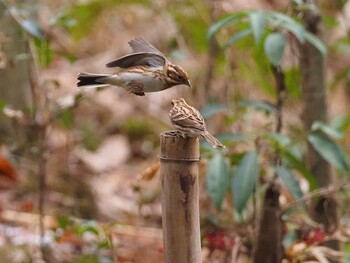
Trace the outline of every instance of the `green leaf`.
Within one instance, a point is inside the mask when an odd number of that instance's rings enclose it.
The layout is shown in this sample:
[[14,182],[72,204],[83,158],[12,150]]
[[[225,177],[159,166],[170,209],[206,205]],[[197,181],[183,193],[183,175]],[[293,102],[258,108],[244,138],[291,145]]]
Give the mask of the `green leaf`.
[[306,166],[304,160],[300,160],[297,156],[287,148],[283,150],[283,154],[286,159],[288,162],[290,167],[295,169],[301,173],[305,178],[308,181],[311,192],[312,191],[316,189],[317,189],[318,185],[315,179],[315,178],[311,172]]
[[303,35],[305,39],[305,40],[309,42],[311,44],[324,56],[327,54],[327,48],[325,44],[319,38],[314,35],[310,33],[305,30],[304,31]]
[[336,16],[330,15],[329,16],[324,14],[322,14],[322,23],[326,26],[329,31],[332,29],[334,29],[339,25],[339,21]]
[[277,111],[275,107],[267,102],[263,101],[254,100],[246,99],[247,100],[242,100],[238,102],[238,106],[243,107],[249,107],[254,109],[255,110],[259,111],[263,111],[266,113],[276,113]]
[[99,235],[99,231],[98,226],[95,221],[89,220],[90,221],[83,222],[79,224],[74,225],[73,229],[75,233],[80,234],[78,235],[83,235],[83,234],[88,232],[97,235]]
[[350,262],[350,243],[346,243],[348,244],[345,244],[344,248],[343,248],[345,256],[345,262]]
[[84,226],[82,229],[83,233],[84,233],[88,232],[97,235],[95,236],[99,235],[99,231],[97,227],[91,226]]
[[348,165],[346,161],[346,157],[340,147],[330,139],[328,138],[326,134],[318,132],[319,133],[312,133],[308,135],[308,140],[313,147],[324,159],[337,168],[346,173],[349,173],[349,169]]
[[282,181],[288,190],[295,199],[299,199],[303,197],[303,193],[300,187],[299,183],[295,178],[293,174],[286,168],[282,166],[278,166],[280,167],[276,167],[275,170],[276,174],[280,177]]
[[228,190],[229,186],[229,180],[227,164],[223,155],[219,153],[216,153],[213,158],[209,161],[206,176],[206,182],[208,193],[212,200],[217,210],[221,210],[221,205]]
[[319,121],[315,121],[312,125],[311,130],[314,131],[321,131],[331,137],[338,139],[342,138],[344,135],[343,133],[336,129],[326,123]]
[[279,151],[283,158],[283,163],[288,166],[288,168],[294,169],[300,172],[305,178],[308,182],[311,190],[315,190],[317,187],[317,183],[313,175],[306,166],[302,155],[302,151],[299,145],[292,141],[288,136],[277,133],[272,132],[267,134],[270,140],[272,145]]
[[100,262],[99,258],[97,254],[90,255],[92,254],[86,254],[81,256],[74,262],[79,263],[100,263],[101,261]]
[[27,19],[23,20],[20,20],[20,24],[24,30],[32,36],[38,39],[43,39],[43,35],[42,31],[40,27],[36,21],[31,19]]
[[[98,249],[110,249],[111,247],[111,245],[108,239],[105,239],[101,240],[98,244]],[[106,263],[108,262],[104,262],[102,263]],[[112,261],[110,262],[112,263]]]
[[232,14],[227,17],[221,19],[210,27],[207,34],[207,39],[210,39],[214,35],[220,30],[224,27],[238,23],[245,14],[246,16],[246,13],[245,12],[242,12],[238,13]]
[[291,138],[287,136],[280,133],[272,132],[271,132],[267,134],[270,140],[272,140],[272,142],[276,143],[281,147],[285,147],[291,144],[292,142]]
[[74,114],[72,110],[70,109],[63,111],[59,114],[58,119],[59,123],[65,128],[67,129],[71,129],[74,125]]
[[3,110],[6,106],[6,104],[4,100],[0,99],[0,112],[4,111]]
[[263,34],[264,36],[265,30],[264,19],[263,12],[259,10],[258,11],[254,11],[249,13],[249,18],[251,27],[254,37],[255,42],[257,45],[260,41]]
[[[338,87],[339,82],[340,82],[344,80],[348,82],[349,80],[350,66],[347,66],[337,72],[335,76],[333,76],[333,77],[330,84],[329,83],[329,88],[331,91]],[[344,53],[342,54],[350,53],[350,52],[348,52],[350,46],[350,42],[349,44],[345,44],[345,45],[347,49],[343,51],[340,51],[336,50],[335,53]]]
[[[348,55],[350,54],[350,38],[346,37],[343,37],[332,44],[332,50],[333,52],[338,54],[340,53]],[[350,67],[349,65],[343,65],[346,67]]]
[[236,168],[233,173],[232,185],[231,185],[233,196],[233,201],[235,205],[235,208],[240,214],[245,207],[247,203],[249,198],[253,192],[259,169],[258,156],[257,152],[253,151],[251,152],[247,152],[242,159]]
[[283,240],[282,242],[283,246],[285,249],[288,248],[298,241],[299,238],[295,231],[291,230],[293,231],[289,231],[283,235]]
[[228,105],[224,104],[210,104],[206,106],[201,110],[202,117],[206,119],[220,112],[223,112],[228,110],[229,109]]
[[230,37],[224,46],[224,50],[225,49],[231,46],[237,41],[251,34],[252,33],[252,29],[246,29],[241,31],[240,31],[237,33],[236,33]]
[[68,16],[67,16],[66,12],[62,11],[60,12],[54,16],[50,18],[50,25],[57,26],[61,26],[67,28],[73,27],[77,25],[77,20]]
[[57,221],[60,228],[64,229],[68,228],[66,227],[69,226],[73,224],[73,220],[70,218],[66,216],[61,216],[57,218]]
[[35,45],[37,49],[38,59],[41,65],[47,67],[51,61],[52,59],[52,51],[50,43],[50,41],[46,39],[39,39],[35,38],[34,41]]
[[342,134],[343,133],[350,127],[350,115],[337,115],[337,116],[333,118],[330,122],[330,126],[335,129],[339,130]]
[[285,39],[283,34],[278,32],[274,32],[276,33],[272,33],[267,36],[264,42],[264,47],[265,53],[267,56],[269,60],[274,66],[278,66],[279,65],[284,53],[285,47]]
[[230,163],[232,166],[236,166],[240,163],[244,156],[245,156],[246,152],[236,152],[238,153],[233,153],[228,156]]
[[265,15],[266,19],[272,24],[274,28],[281,28],[286,30],[289,32],[293,33],[294,36],[298,39],[300,43],[304,43],[305,39],[304,38],[304,34],[305,30],[301,24],[296,21],[292,18],[284,14],[277,12],[266,12]]
[[82,136],[82,142],[85,148],[90,151],[96,151],[102,140],[101,136],[98,136],[100,135],[96,133],[96,129],[93,128],[91,124],[86,123],[85,122],[81,128]]

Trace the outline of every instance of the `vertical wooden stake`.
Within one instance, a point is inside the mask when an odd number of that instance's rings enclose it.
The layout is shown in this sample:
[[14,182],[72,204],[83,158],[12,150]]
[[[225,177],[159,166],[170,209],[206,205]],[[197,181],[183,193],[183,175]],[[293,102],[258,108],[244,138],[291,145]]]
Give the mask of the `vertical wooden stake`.
[[198,164],[200,155],[198,138],[184,138],[176,136],[173,132],[165,132],[161,134],[161,154],[160,159],[161,163],[162,193],[162,217],[164,244],[164,249],[165,263],[201,263],[201,250],[200,237],[199,214],[199,202],[198,198],[199,194],[198,181]]

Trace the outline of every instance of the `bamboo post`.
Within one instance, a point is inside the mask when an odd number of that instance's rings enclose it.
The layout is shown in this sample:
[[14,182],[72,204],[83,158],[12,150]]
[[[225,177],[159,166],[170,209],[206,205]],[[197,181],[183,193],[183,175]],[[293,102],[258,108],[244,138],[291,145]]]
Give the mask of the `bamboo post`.
[[201,263],[201,257],[200,230],[199,221],[199,202],[198,198],[199,194],[198,179],[198,164],[200,155],[198,138],[184,138],[176,136],[176,132],[165,132],[161,134],[161,154],[160,158],[161,164],[162,192],[162,215],[164,251],[165,263]]

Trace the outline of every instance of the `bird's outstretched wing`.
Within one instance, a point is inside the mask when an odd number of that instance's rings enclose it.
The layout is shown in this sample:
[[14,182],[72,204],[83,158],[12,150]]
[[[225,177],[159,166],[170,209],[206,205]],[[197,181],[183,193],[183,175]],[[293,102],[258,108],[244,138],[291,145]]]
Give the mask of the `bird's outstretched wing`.
[[142,52],[138,53],[135,53],[124,56],[113,61],[105,65],[108,67],[113,67],[128,68],[136,66],[142,66],[157,67],[164,66],[166,61],[164,57],[161,55],[156,53],[146,52]]
[[137,66],[142,66],[157,67],[164,66],[166,62],[165,56],[156,48],[145,40],[141,38],[137,38],[128,42],[132,50],[133,53],[122,57],[107,64],[106,67],[114,67],[127,68]]
[[136,39],[129,41],[129,44],[132,49],[132,52],[135,53],[139,53],[143,52],[150,53],[155,53],[164,57],[165,57],[163,53],[161,52],[156,48],[148,42],[141,38],[136,38]]

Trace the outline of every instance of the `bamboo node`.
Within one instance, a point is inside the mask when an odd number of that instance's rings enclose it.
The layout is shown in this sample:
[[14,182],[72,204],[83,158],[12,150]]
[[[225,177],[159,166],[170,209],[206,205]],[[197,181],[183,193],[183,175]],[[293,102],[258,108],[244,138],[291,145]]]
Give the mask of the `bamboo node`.
[[173,158],[161,156],[159,156],[160,161],[169,162],[199,162],[200,160],[200,158]]

